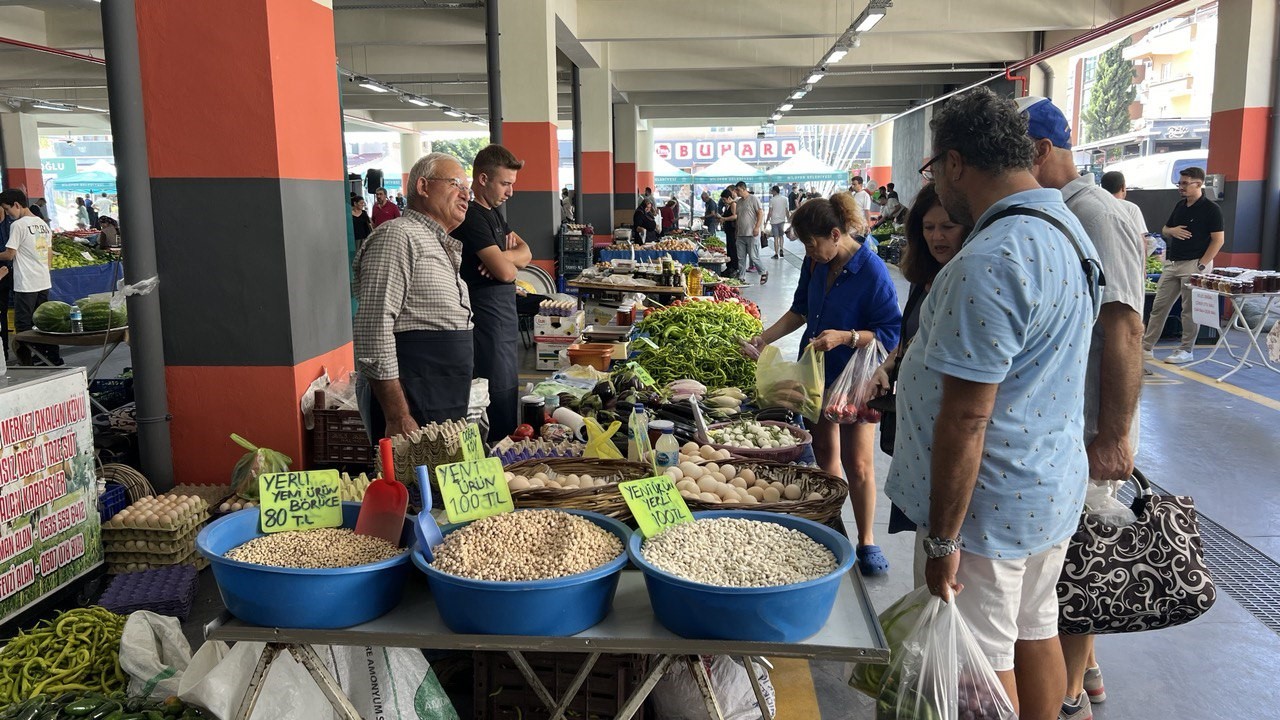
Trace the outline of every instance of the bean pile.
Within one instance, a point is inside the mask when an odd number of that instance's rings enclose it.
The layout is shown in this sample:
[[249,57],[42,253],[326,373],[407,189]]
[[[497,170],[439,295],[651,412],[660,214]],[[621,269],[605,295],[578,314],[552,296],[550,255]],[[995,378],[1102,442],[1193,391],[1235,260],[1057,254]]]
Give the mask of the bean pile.
[[740,518],[712,518],[676,525],[645,541],[641,552],[647,561],[665,571],[691,581],[726,587],[765,587],[793,584],[818,578],[835,570],[837,561],[830,551],[801,532],[774,523]]
[[392,558],[401,553],[400,549],[379,538],[366,535],[357,535],[349,528],[325,528],[312,530],[279,532],[253,539],[227,552],[224,557],[238,561],[270,566],[301,569],[327,569],[348,567],[372,563]]
[[618,557],[624,551],[618,537],[582,517],[554,510],[526,510],[487,517],[449,534],[435,552],[433,567],[445,573],[479,580],[502,581],[525,581],[562,577],[591,570]]

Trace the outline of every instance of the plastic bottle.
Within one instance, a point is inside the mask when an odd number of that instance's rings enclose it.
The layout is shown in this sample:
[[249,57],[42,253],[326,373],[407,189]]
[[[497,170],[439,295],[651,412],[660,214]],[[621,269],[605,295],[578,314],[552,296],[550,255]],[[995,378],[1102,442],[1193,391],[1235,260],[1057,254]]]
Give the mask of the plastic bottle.
[[678,465],[680,460],[680,446],[673,433],[673,428],[664,427],[661,436],[655,446],[655,472],[662,473],[669,467]]
[[82,311],[78,306],[72,305],[70,312],[70,330],[74,333],[79,333],[84,331],[82,319]]
[[642,403],[636,403],[630,416],[627,426],[627,454],[628,460],[639,462],[645,462],[649,455],[651,448],[647,433],[648,423],[648,416]]

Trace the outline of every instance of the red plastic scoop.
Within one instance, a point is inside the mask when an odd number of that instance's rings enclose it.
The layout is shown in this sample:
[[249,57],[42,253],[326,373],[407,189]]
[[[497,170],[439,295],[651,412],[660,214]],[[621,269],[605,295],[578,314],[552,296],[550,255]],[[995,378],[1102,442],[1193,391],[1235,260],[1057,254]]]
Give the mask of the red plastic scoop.
[[398,547],[404,526],[408,502],[408,493],[405,485],[395,480],[393,453],[390,439],[384,438],[378,443],[383,469],[382,477],[372,481],[366,490],[355,528],[355,533],[379,537]]

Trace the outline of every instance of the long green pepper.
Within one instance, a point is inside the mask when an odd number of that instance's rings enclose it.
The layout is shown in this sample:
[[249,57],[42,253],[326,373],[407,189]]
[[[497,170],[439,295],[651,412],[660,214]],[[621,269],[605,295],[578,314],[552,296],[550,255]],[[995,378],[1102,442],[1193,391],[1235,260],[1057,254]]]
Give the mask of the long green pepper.
[[647,332],[658,348],[646,345],[635,359],[661,386],[678,379],[693,379],[711,388],[754,386],[755,363],[740,354],[738,340],[757,336],[762,330],[762,324],[740,304],[731,302],[694,301],[653,312],[638,324],[638,331]]

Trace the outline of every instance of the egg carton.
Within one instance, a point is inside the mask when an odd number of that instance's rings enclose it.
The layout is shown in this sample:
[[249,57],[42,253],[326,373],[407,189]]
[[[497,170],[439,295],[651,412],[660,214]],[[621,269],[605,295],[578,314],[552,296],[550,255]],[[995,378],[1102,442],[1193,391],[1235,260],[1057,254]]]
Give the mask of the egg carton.
[[179,537],[166,536],[162,539],[151,538],[147,539],[121,539],[114,534],[110,536],[104,537],[103,545],[105,550],[109,552],[130,552],[134,553],[145,552],[168,554],[182,550],[189,550],[199,531],[198,527]]
[[152,527],[145,524],[136,524],[131,517],[128,522],[120,520],[118,515],[102,525],[103,536],[115,539],[171,539],[186,535],[193,529],[197,528],[208,519],[208,512],[202,511],[182,519],[177,523],[170,526]]
[[194,565],[171,565],[153,569],[119,574],[113,577],[97,604],[123,616],[141,609],[186,620],[189,615],[199,585],[198,570]]
[[197,552],[192,552],[187,556],[175,561],[138,562],[106,563],[108,574],[116,575],[155,569],[177,565],[190,565],[199,570],[208,566],[208,560]]
[[127,563],[170,564],[188,557],[195,549],[194,543],[171,553],[133,552],[121,552],[105,551],[105,558],[107,562],[116,564]]
[[167,494],[180,496],[185,495],[193,495],[198,497],[207,504],[211,506],[220,501],[231,493],[232,489],[229,485],[219,484],[212,485],[177,485]]
[[[443,423],[430,423],[409,434],[396,436],[392,441],[394,470],[397,479],[409,486],[415,485],[415,468],[421,464],[432,468],[440,464],[458,462],[462,460],[461,433],[466,427],[467,423],[460,420],[451,420]],[[381,468],[381,455],[375,452],[375,467]]]

